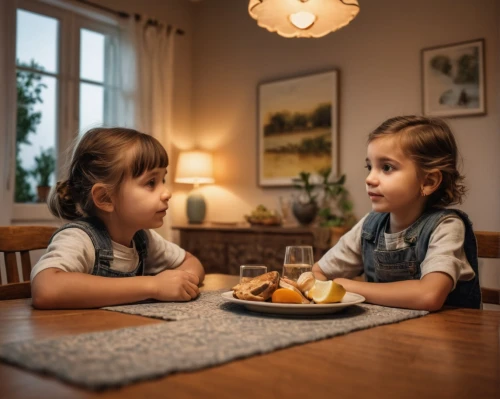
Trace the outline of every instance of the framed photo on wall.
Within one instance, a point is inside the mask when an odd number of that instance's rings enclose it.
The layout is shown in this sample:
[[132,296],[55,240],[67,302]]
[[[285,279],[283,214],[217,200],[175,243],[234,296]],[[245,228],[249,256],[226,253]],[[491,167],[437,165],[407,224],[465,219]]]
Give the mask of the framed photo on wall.
[[486,113],[485,92],[484,39],[476,40],[423,49],[421,54],[422,68],[422,82],[423,114],[429,116],[436,116],[440,117],[457,116],[482,115]]
[[263,83],[258,86],[258,186],[266,187],[292,186],[292,181],[302,171],[314,173],[329,166],[333,175],[337,175],[338,153],[338,70],[331,71],[276,81]]

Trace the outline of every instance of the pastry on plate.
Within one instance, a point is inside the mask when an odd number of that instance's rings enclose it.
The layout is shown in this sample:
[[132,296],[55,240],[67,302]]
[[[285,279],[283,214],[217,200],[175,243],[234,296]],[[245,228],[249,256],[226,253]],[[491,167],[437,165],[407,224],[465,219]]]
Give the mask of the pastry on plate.
[[234,297],[239,299],[253,301],[265,301],[271,297],[274,291],[278,288],[280,278],[278,271],[273,271],[261,275],[250,280],[236,285],[232,288]]

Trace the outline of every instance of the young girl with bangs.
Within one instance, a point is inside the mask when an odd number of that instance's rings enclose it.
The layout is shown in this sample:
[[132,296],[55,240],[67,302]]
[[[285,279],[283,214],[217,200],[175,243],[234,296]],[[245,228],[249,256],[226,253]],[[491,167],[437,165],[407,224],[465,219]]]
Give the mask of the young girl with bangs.
[[[372,204],[372,211],[364,217],[332,248],[312,267],[317,280],[333,279],[348,291],[363,295],[368,302],[387,306],[436,311],[444,305],[473,308],[481,308],[481,298],[478,275],[477,246],[471,223],[464,212],[454,209],[445,209],[450,205],[461,203],[466,190],[462,182],[464,178],[457,170],[458,150],[452,133],[448,125],[442,120],[415,116],[389,118],[369,135],[366,162],[368,173],[366,180],[366,190]],[[351,280],[364,273],[366,281]]]
[[91,308],[135,302],[148,299],[163,301],[189,301],[199,294],[198,286],[204,278],[204,270],[198,259],[174,244],[165,240],[152,229],[162,227],[171,194],[165,186],[165,178],[168,161],[167,152],[154,137],[130,129],[118,128],[95,128],[84,134],[74,151],[66,180],[57,183],[49,198],[49,209],[55,216],[70,221],[55,232],[46,252],[32,270],[31,275],[33,307],[44,309],[67,308]]

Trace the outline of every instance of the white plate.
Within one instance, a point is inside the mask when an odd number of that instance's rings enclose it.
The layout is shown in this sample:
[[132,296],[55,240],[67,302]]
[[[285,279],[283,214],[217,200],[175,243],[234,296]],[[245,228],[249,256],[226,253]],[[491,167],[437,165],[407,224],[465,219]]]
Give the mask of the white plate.
[[229,291],[221,294],[225,300],[245,306],[248,310],[256,312],[277,314],[298,315],[310,315],[327,314],[337,312],[349,306],[361,303],[365,301],[364,297],[355,293],[347,292],[341,302],[326,304],[290,304],[282,303],[262,302],[242,300],[233,297],[233,291]]

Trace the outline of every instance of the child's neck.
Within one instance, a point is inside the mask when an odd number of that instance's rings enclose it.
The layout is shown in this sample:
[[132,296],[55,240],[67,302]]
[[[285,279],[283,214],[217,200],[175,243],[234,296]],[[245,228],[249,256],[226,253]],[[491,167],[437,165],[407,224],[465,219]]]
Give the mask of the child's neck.
[[406,229],[412,225],[423,213],[423,209],[416,211],[418,212],[412,211],[414,212],[410,211],[403,214],[390,213],[389,233],[393,233],[392,234],[400,232]]
[[133,245],[133,238],[137,230],[132,230],[126,226],[122,226],[122,224],[112,223],[111,218],[107,215],[98,215],[105,225],[108,233],[112,241],[121,245],[131,248]]
[[108,232],[112,241],[124,246],[130,248],[134,245],[132,243],[135,232],[130,233],[126,233],[120,230],[116,231],[111,231],[108,227]]

